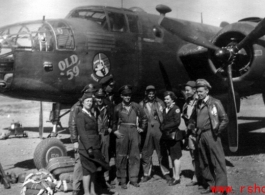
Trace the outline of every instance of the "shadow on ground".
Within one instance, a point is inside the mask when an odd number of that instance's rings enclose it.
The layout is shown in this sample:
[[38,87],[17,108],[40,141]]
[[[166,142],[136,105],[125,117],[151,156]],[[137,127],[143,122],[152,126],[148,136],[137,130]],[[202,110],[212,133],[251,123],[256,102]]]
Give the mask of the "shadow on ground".
[[34,163],[33,159],[27,159],[29,160],[22,161],[14,164],[14,167],[11,168],[16,168],[31,169],[35,169],[36,167]]

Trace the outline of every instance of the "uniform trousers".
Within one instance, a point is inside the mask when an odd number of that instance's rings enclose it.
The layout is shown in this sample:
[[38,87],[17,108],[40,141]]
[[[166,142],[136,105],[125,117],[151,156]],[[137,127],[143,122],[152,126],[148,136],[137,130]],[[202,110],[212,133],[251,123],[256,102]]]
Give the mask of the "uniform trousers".
[[79,191],[81,188],[81,183],[83,178],[83,174],[82,167],[79,154],[77,151],[75,154],[75,163],[73,175],[73,191]]
[[[109,163],[110,159],[110,154],[109,156],[110,152],[109,150],[110,140],[110,135],[108,135],[110,134],[106,135],[100,133],[101,141],[101,152],[106,162]],[[107,172],[104,172],[104,177],[107,182],[109,179],[109,171],[105,171]]]
[[[121,182],[121,183],[125,183],[126,182],[127,172],[127,167],[128,169],[129,176],[129,180],[132,182],[137,182],[139,173],[140,165],[140,160],[139,139],[139,134],[135,125],[131,125],[121,124],[119,130],[120,133],[124,136],[116,139],[116,166],[117,170],[116,175]],[[127,155],[129,159],[129,166],[128,168],[127,166]]]
[[213,186],[227,186],[227,177],[226,168],[225,157],[220,137],[214,137],[212,132],[213,131],[210,130],[202,132],[198,139],[199,164],[201,169],[203,178],[207,182],[210,187]]
[[[142,164],[143,166],[144,176],[149,176],[151,175],[152,163],[152,159],[153,151],[156,150],[159,162],[160,168],[162,172],[163,175],[169,174],[169,167],[165,167],[165,165],[168,165],[168,162],[162,163],[161,164],[162,157],[161,152],[160,139],[162,134],[160,130],[160,126],[159,122],[155,122],[151,123],[149,121],[148,126],[148,127],[145,139],[144,144],[142,151]],[[168,160],[168,158],[163,159],[166,160]],[[163,164],[164,166],[161,165]]]
[[188,147],[189,145],[190,154],[192,159],[192,163],[194,167],[194,172],[198,183],[199,181],[199,184],[202,184],[203,183],[202,179],[202,175],[201,170],[199,164],[198,148],[196,138],[193,134],[189,135],[188,140]]

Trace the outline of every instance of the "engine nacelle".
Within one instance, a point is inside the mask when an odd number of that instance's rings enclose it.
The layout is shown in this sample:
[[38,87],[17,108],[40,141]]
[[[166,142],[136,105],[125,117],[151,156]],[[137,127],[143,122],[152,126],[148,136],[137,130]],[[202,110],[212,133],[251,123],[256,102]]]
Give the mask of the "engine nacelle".
[[[235,62],[232,67],[232,72],[234,85],[236,90],[240,90],[242,88],[251,87],[254,82],[262,78],[265,71],[265,65],[263,65],[265,62],[265,39],[262,37],[254,42],[254,43],[245,47],[239,51],[237,56]],[[245,36],[249,34],[255,27],[257,23],[251,22],[237,22],[239,23],[230,24],[224,27],[214,38],[212,42],[220,48],[235,45],[245,38]],[[209,59],[208,61],[211,69],[215,74],[217,69],[223,65],[221,61],[219,61],[211,50],[209,53]],[[223,75],[221,76],[225,78],[227,76]]]

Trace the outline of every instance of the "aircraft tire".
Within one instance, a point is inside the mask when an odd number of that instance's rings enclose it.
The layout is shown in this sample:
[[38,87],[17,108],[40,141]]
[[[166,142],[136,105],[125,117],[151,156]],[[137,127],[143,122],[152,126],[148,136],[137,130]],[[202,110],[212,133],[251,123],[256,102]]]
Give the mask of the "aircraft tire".
[[34,163],[37,169],[46,168],[48,162],[51,158],[63,156],[67,156],[67,152],[65,147],[61,141],[54,137],[50,138],[47,138],[41,141],[37,146],[34,152]]

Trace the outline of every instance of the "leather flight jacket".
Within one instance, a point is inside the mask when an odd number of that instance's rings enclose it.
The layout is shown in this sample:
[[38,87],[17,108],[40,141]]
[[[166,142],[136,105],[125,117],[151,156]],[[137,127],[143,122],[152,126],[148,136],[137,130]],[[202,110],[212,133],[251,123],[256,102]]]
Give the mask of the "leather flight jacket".
[[[206,106],[207,106],[211,124],[212,132],[213,132],[215,136],[219,136],[222,131],[227,127],[229,120],[227,115],[220,101],[220,100],[214,98],[210,96],[209,97],[209,98],[207,102],[206,101]],[[198,132],[203,132],[206,131],[202,129]],[[193,112],[196,114],[197,114],[197,112]],[[192,116],[193,118],[195,117],[193,116]]]
[[[149,112],[146,105],[148,102],[148,100],[146,98],[138,104],[143,107],[143,108],[146,114],[147,114],[148,122],[151,122],[152,124],[152,118],[157,121],[161,124],[163,121],[163,111],[165,107],[164,103],[163,102],[163,101],[156,97],[154,100],[153,104],[153,108],[152,113],[148,114],[146,113],[150,113]],[[150,116],[151,114],[152,116],[152,117]]]
[[78,134],[76,121],[76,117],[78,114],[82,109],[82,105],[80,101],[77,102],[72,106],[69,117],[69,131],[71,136],[70,136],[72,143],[77,142],[78,142]]
[[[103,109],[101,112],[100,108],[96,107],[96,109],[95,109],[97,113],[98,119],[97,118],[98,124],[98,129],[99,133],[103,135],[107,135],[109,134],[108,129],[109,128],[113,129],[112,128],[112,122],[113,114],[111,109],[108,105],[104,105]],[[101,113],[102,112],[104,113]]]

